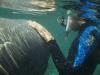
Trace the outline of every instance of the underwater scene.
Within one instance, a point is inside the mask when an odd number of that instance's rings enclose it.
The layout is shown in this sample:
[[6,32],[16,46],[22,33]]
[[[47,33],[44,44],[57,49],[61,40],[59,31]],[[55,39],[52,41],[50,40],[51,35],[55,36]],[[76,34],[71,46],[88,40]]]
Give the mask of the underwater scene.
[[0,75],[100,75],[100,0],[0,0]]

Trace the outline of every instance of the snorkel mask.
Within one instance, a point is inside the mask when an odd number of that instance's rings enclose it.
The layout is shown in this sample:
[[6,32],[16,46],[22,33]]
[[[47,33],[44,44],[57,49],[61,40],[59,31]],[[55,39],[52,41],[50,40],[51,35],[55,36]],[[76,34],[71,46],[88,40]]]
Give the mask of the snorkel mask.
[[77,17],[78,15],[76,11],[71,9],[70,10],[66,10],[66,12],[64,16],[58,18],[57,21],[62,25],[65,27],[65,30],[67,37],[68,35],[72,30],[71,27],[72,21],[73,23],[72,17]]

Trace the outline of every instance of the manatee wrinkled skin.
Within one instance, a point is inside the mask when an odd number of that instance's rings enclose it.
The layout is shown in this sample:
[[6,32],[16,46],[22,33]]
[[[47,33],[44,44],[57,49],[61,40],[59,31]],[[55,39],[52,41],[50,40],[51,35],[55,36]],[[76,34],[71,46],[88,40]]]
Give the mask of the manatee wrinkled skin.
[[49,56],[49,51],[46,43],[40,36],[32,27],[28,25],[27,20],[14,20],[4,19],[0,19],[0,75],[44,75],[45,72],[47,67]]

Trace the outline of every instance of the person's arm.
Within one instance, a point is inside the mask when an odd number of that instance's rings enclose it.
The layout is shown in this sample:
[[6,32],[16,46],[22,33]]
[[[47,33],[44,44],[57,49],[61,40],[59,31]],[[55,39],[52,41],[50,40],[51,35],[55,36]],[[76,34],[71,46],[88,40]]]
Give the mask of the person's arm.
[[58,45],[56,41],[53,36],[52,36],[50,32],[48,32],[46,28],[43,27],[43,26],[36,22],[28,21],[28,24],[35,29],[46,42],[48,45],[48,47],[50,51],[50,53],[52,57],[54,63],[56,67],[59,72],[60,74],[61,72],[61,75],[65,72],[66,64],[66,59],[61,51],[61,50]]

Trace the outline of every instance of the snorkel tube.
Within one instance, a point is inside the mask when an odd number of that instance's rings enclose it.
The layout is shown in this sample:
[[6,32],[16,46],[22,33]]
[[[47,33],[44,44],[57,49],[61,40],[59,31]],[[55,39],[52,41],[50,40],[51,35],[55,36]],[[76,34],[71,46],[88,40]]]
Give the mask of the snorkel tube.
[[71,10],[68,10],[67,13],[68,16],[66,22],[66,26],[65,33],[66,31],[66,36],[68,36],[69,32],[70,34],[71,29],[70,25],[72,21],[71,18],[70,13],[71,15]]

